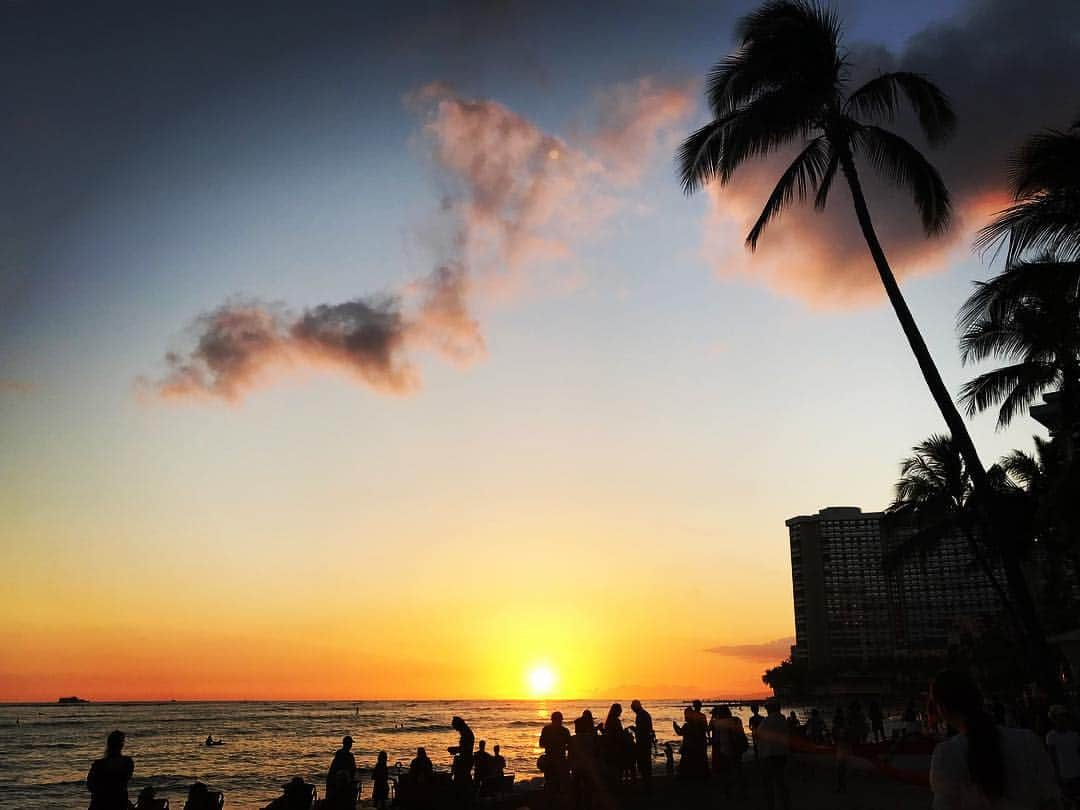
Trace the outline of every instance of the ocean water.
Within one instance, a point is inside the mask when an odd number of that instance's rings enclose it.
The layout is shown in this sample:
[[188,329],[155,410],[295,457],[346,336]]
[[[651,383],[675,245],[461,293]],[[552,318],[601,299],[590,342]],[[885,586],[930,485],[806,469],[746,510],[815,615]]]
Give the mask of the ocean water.
[[[318,786],[322,796],[326,770],[345,733],[355,738],[354,751],[360,768],[371,768],[380,749],[388,752],[390,764],[410,761],[418,746],[425,746],[438,769],[448,769],[451,758],[446,749],[458,741],[449,724],[454,713],[465,718],[478,739],[487,739],[489,752],[497,742],[518,782],[537,778],[538,734],[553,710],[561,710],[569,722],[588,707],[601,723],[610,704],[602,701],[440,702],[197,702],[57,705],[0,705],[0,810],[39,808],[84,808],[89,804],[84,782],[91,761],[102,756],[106,734],[118,728],[128,736],[125,752],[135,759],[135,773],[128,793],[133,800],[144,785],[152,785],[177,808],[182,807],[187,787],[197,779],[226,794],[226,808],[258,808],[280,794],[280,786],[298,774]],[[674,738],[670,721],[681,718],[684,701],[647,701],[659,740]],[[210,733],[227,744],[209,749],[202,743]],[[623,726],[634,722],[628,699],[624,703]]]

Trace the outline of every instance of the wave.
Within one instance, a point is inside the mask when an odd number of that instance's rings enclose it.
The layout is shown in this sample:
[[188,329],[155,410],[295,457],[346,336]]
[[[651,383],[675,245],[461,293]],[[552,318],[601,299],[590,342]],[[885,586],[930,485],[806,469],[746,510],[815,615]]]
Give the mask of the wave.
[[371,733],[386,734],[410,733],[425,732],[446,732],[454,730],[449,724],[406,724],[401,726],[375,728],[370,730]]

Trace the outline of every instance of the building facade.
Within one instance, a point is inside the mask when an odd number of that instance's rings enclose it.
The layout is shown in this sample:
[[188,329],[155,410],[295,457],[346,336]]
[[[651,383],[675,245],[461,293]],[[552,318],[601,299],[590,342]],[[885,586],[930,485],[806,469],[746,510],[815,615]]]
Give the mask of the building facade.
[[[902,529],[886,525],[883,512],[864,513],[857,507],[829,507],[809,516],[794,517],[785,522],[789,530],[796,637],[791,658],[817,671],[855,670],[873,661],[934,655],[948,649],[962,630],[1001,610],[999,598],[985,571],[976,564],[969,539],[961,536],[946,537],[937,548],[893,566],[885,565],[890,553],[905,537]],[[1000,571],[990,570],[1000,583]]]

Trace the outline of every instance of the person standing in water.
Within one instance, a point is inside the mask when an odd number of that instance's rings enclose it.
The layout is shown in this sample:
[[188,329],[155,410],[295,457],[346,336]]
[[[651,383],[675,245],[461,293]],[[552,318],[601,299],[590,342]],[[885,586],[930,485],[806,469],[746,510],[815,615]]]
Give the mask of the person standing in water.
[[131,757],[122,754],[126,738],[123,732],[116,730],[108,735],[104,757],[93,762],[87,776],[86,785],[91,795],[89,810],[128,810],[129,806],[127,788],[134,771],[134,763]]
[[635,699],[631,704],[631,708],[635,715],[635,759],[638,772],[642,779],[644,791],[647,796],[652,793],[652,757],[655,740],[655,734],[651,714],[644,708],[639,700]]

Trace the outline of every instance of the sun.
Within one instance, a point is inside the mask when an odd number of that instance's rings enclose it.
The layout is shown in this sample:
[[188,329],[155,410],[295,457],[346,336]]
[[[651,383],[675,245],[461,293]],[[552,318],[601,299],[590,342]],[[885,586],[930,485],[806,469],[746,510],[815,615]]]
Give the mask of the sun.
[[528,681],[531,693],[535,697],[543,697],[551,694],[557,682],[557,675],[550,666],[540,665],[532,668],[528,673]]

